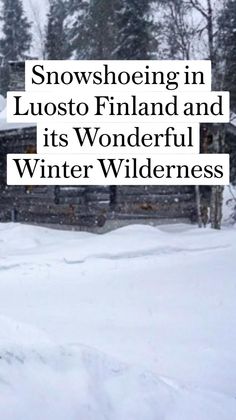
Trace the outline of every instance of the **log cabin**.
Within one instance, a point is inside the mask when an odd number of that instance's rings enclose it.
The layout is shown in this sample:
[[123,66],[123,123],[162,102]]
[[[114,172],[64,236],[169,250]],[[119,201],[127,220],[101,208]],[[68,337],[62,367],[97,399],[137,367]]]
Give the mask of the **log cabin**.
[[[11,153],[36,153],[36,126],[32,124],[7,124],[3,117],[0,121],[0,223],[9,221],[42,225],[70,226],[76,229],[103,231],[115,226],[120,226],[130,223],[145,223],[156,224],[174,222],[197,222],[196,188],[191,186],[75,186],[6,186],[6,154]],[[11,62],[10,67],[10,90],[24,90],[24,75],[25,71],[24,62]],[[203,187],[201,191],[202,206],[206,208],[210,206],[210,187]],[[203,127],[201,135],[203,149],[208,141],[206,131]],[[236,136],[236,126],[230,125],[231,136]]]

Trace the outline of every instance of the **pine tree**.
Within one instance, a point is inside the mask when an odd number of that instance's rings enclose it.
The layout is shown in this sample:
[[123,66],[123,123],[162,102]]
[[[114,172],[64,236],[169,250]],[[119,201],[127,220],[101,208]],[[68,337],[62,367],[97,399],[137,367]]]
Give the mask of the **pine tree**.
[[84,0],[70,0],[71,4],[71,12],[73,24],[70,33],[71,44],[73,48],[75,57],[81,59],[147,59],[151,58],[151,51],[154,47],[154,43],[153,26],[149,16],[151,0],[91,0],[88,2]]
[[114,58],[114,51],[116,47],[117,38],[116,35],[116,8],[117,0],[92,0],[88,3],[81,0],[77,0],[77,8],[74,7],[74,13],[77,12],[77,18],[74,19],[74,24],[71,31],[72,44],[74,49],[76,58],[85,59],[110,59]]
[[152,24],[149,19],[150,4],[150,0],[126,0],[121,3],[118,15],[118,19],[117,23],[118,27],[118,37],[119,43],[116,54],[118,59],[126,60],[127,59],[145,60],[150,58],[151,32]]
[[8,67],[7,63],[10,61],[20,60],[24,58],[24,54],[29,50],[31,42],[30,25],[24,13],[21,0],[3,0],[1,19],[2,23],[2,30],[3,36],[0,40],[0,54],[1,54],[3,63],[0,69],[0,93],[5,95],[8,89],[9,80]]
[[27,18],[24,13],[22,4],[22,0],[3,0],[3,4],[1,20],[3,21],[3,28],[2,26],[3,37],[0,41],[0,51],[3,56],[7,61],[14,60],[21,60],[26,52],[29,50],[31,42],[30,25]]
[[68,40],[71,53],[72,57],[78,59],[76,58],[83,59],[84,57],[82,51],[82,46],[81,33],[81,27],[84,22],[88,7],[88,2],[85,0],[68,0],[68,17],[65,24],[66,29],[68,36]]
[[66,3],[62,0],[50,0],[50,7],[48,17],[48,21],[46,31],[46,58],[50,60],[62,60],[70,58],[70,49],[66,29],[65,25],[65,21],[67,14],[67,7]]

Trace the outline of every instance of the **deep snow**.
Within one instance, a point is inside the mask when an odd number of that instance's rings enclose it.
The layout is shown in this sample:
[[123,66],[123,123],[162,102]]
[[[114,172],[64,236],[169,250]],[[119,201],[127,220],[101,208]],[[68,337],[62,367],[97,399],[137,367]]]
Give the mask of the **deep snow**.
[[0,418],[6,420],[217,420],[236,420],[236,261],[236,228],[226,228],[220,232],[183,225],[164,226],[157,228],[146,226],[131,226],[103,235],[52,230],[15,224],[0,224]]

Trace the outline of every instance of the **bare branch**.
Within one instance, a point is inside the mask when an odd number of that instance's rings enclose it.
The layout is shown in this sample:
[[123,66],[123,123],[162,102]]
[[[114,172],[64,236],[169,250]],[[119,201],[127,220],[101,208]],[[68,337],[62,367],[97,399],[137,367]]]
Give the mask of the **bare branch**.
[[189,4],[194,8],[200,13],[201,13],[203,17],[207,19],[208,17],[207,12],[202,8],[197,0],[189,0]]

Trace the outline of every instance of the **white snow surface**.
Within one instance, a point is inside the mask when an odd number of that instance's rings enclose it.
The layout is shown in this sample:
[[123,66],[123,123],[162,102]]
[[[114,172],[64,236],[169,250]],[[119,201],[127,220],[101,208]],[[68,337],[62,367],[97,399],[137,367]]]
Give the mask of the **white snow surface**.
[[158,227],[132,225],[103,235],[78,232],[68,232],[16,224],[0,224],[0,418],[6,420],[212,420],[236,420],[236,229],[230,227],[218,232],[185,225],[173,225]]

